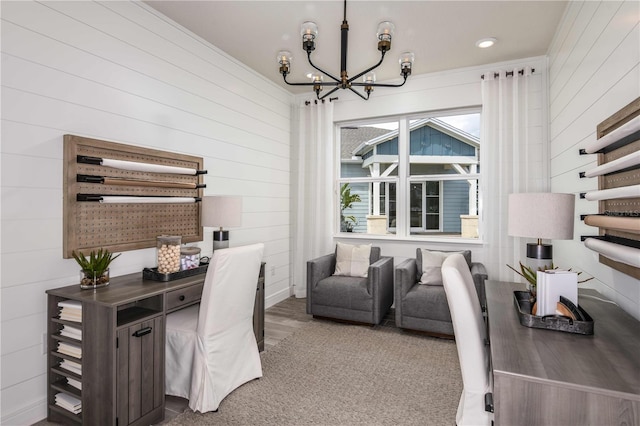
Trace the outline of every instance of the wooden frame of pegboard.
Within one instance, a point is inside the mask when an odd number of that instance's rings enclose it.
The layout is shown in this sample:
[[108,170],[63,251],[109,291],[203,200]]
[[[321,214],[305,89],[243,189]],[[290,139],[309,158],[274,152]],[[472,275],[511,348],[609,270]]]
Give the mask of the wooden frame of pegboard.
[[204,181],[203,158],[72,135],[64,135],[64,149],[63,258],[70,258],[73,251],[86,253],[102,248],[117,252],[155,247],[157,235],[180,235],[183,243],[203,241],[203,229],[201,225],[201,199],[203,195]]

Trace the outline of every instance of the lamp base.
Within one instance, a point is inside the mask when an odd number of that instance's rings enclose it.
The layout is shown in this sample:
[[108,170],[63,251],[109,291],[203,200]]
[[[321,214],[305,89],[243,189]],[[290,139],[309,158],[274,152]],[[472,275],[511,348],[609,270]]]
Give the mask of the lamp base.
[[229,231],[222,231],[218,230],[213,232],[213,251],[220,249],[228,248],[229,246]]
[[545,269],[550,268],[553,262],[552,259],[552,245],[544,244],[528,243],[526,257],[527,255],[527,265],[535,271],[541,269]]

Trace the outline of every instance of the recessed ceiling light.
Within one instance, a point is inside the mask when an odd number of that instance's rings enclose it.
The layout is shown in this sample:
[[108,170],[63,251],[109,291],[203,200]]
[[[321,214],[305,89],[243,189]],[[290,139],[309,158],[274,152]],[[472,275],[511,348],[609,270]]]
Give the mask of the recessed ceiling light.
[[487,48],[492,46],[496,43],[497,39],[493,38],[485,38],[481,39],[476,42],[476,46],[480,48]]

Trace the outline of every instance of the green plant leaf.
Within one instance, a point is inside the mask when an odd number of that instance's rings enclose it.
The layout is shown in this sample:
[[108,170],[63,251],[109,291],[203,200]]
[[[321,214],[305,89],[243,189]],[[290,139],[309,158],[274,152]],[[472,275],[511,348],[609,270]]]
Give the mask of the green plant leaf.
[[102,276],[108,268],[111,262],[121,255],[121,253],[114,255],[107,250],[101,248],[97,251],[92,250],[88,257],[81,252],[72,251],[72,255],[82,270],[86,271],[95,276]]

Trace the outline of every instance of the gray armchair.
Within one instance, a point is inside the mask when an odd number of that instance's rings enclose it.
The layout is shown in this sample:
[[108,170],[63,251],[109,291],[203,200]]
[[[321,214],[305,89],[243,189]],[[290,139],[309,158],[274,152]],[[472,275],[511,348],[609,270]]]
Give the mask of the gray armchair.
[[[400,328],[420,331],[439,336],[453,336],[454,332],[449,307],[443,285],[435,285],[419,284],[422,271],[422,252],[418,247],[415,259],[407,259],[397,266],[395,270],[395,308],[396,326]],[[471,251],[463,251],[463,255],[471,272],[481,306],[485,306],[484,282],[487,277],[486,269],[482,263],[471,262]]]
[[369,259],[368,277],[335,276],[336,256],[335,252],[307,262],[307,313],[317,317],[322,317],[369,324],[379,324],[390,308],[393,302],[393,258],[380,256],[380,247],[372,247]]

